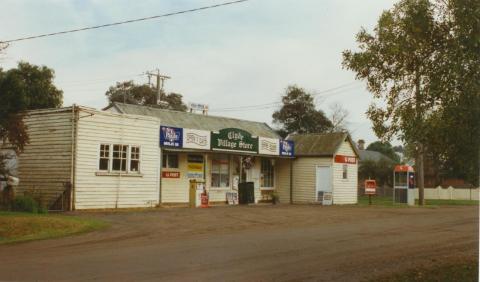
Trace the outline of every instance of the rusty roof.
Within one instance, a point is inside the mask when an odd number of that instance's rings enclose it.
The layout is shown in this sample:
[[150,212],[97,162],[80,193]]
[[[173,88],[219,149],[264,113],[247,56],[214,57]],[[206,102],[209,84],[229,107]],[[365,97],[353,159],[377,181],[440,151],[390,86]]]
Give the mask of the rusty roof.
[[248,132],[254,136],[258,136],[270,138],[275,138],[279,139],[280,137],[272,128],[265,123],[218,116],[212,116],[193,113],[169,110],[146,106],[142,106],[115,102],[103,110],[108,110],[112,108],[116,109],[119,113],[150,116],[159,118],[162,125],[176,127],[213,131],[217,131],[226,128],[238,128]]
[[351,139],[348,133],[342,132],[335,132],[333,133],[323,133],[301,134],[292,134],[287,137],[287,140],[293,140],[295,145],[294,151],[296,156],[314,156],[323,157],[334,156],[341,145],[345,140],[349,141],[358,158],[359,154],[355,145]]

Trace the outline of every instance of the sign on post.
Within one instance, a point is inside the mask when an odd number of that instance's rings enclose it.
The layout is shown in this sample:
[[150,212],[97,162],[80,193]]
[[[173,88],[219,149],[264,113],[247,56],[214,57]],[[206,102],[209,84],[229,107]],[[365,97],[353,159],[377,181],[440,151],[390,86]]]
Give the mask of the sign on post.
[[376,193],[376,181],[374,180],[365,180],[365,194],[368,195],[375,195]]

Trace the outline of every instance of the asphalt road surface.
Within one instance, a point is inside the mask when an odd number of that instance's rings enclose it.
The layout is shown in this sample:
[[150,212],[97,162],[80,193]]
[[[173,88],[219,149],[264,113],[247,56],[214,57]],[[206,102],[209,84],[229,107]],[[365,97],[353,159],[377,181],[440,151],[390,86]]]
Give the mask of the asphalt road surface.
[[179,281],[360,281],[422,265],[426,266],[440,262],[478,256],[479,206],[457,206],[433,208],[413,208],[286,206],[219,207],[207,209],[165,208],[152,211],[76,213],[71,216],[92,216],[110,222],[111,228],[91,233],[56,239],[0,246],[0,280],[27,281],[157,281],[162,280]]

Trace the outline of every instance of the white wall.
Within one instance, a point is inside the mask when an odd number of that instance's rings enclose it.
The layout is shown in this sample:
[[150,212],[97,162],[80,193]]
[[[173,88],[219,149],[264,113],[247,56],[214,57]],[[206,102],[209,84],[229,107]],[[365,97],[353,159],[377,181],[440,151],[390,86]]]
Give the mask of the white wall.
[[[343,163],[339,163],[333,162],[333,182],[334,186],[333,195],[333,204],[353,204],[357,203],[357,195],[358,173],[358,157],[356,164],[347,164],[347,179],[343,179]],[[336,154],[341,155],[356,157],[356,155],[349,141],[345,140],[341,145],[338,150]]]
[[[475,188],[471,189],[465,188],[466,189],[449,187],[448,188],[444,188],[440,187],[434,188],[424,188],[424,195],[425,199],[434,199],[457,200],[479,200],[479,192],[480,188]],[[415,189],[416,199],[419,199],[418,193],[418,189]]]
[[316,157],[299,157],[294,160],[293,167],[293,196],[293,203],[312,203],[316,202],[316,166],[332,166],[332,159],[329,157],[324,158]]
[[[81,111],[79,115],[76,150],[75,185],[75,209],[111,208],[146,207],[157,204],[159,197],[159,171],[160,167],[159,132],[159,123],[158,119],[147,117],[115,114],[106,112],[95,112]],[[140,165],[140,176],[132,176],[125,174],[98,175],[99,147],[101,143],[110,144],[139,145],[140,149],[141,160]]]

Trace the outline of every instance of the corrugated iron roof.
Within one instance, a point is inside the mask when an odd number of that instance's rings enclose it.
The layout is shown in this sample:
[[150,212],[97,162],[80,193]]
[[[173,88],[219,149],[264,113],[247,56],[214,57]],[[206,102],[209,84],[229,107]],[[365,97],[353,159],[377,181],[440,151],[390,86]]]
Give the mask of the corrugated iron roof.
[[371,160],[376,162],[382,160],[382,159],[386,161],[391,163],[395,163],[396,162],[387,156],[381,153],[376,151],[366,150],[359,150],[360,157],[360,161],[362,161]]
[[258,136],[272,138],[280,138],[280,136],[270,127],[265,123],[217,116],[210,116],[186,112],[168,110],[145,106],[134,105],[115,102],[105,109],[115,107],[120,113],[129,114],[150,116],[159,118],[162,125],[176,127],[213,131],[217,131],[226,128],[238,128],[249,132],[254,136]]
[[359,155],[358,151],[356,147],[352,141],[348,133],[340,132],[334,133],[325,133],[303,134],[293,134],[288,136],[286,140],[290,140],[294,141],[295,147],[294,151],[296,156],[331,156],[335,155],[338,149],[345,140],[348,140],[352,146],[353,150],[356,152],[357,156]]

